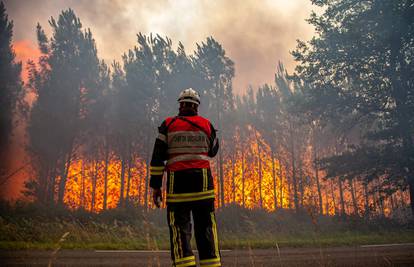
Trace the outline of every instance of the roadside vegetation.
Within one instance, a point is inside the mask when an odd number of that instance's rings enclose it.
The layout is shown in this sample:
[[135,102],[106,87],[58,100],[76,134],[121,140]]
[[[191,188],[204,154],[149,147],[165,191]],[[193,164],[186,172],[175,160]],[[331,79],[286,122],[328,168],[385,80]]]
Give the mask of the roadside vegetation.
[[[122,209],[115,209],[97,214],[81,210],[72,211],[56,208],[52,209],[34,204],[21,203],[11,206],[7,203],[1,203],[0,218],[0,249],[56,249],[57,247],[67,249],[145,249],[156,250],[169,248],[168,228],[165,222],[165,210],[144,210],[138,207],[129,207]],[[233,205],[218,210],[217,214],[221,245],[222,249],[249,248],[317,247],[336,246],[353,246],[374,244],[414,242],[414,227],[413,222],[404,217],[394,218],[377,217],[373,218],[329,216],[314,215],[309,211],[303,210],[297,213],[291,210],[279,210],[275,212],[268,212],[261,210],[252,210]]]

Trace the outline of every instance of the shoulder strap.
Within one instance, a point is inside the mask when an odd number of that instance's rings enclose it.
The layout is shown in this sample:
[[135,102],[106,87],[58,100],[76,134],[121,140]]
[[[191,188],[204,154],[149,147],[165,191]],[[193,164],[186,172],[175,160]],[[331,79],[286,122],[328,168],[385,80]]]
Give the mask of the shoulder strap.
[[166,129],[168,133],[168,129],[172,124],[174,122],[177,120],[178,116],[177,116],[173,118],[167,126],[166,124]]

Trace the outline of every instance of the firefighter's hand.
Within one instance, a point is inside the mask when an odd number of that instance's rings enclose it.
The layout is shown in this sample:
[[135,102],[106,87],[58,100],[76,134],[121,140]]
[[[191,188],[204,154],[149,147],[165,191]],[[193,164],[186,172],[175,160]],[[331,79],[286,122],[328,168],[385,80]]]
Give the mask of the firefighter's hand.
[[153,196],[153,201],[157,208],[160,208],[162,201],[162,194],[161,189],[153,189],[152,198]]

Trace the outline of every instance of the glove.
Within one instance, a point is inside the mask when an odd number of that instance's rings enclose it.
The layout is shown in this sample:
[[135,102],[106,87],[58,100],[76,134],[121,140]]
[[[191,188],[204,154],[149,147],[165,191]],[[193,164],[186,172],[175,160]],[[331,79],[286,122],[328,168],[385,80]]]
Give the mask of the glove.
[[153,189],[152,195],[153,199],[153,201],[156,207],[159,208],[160,208],[162,201],[162,194],[161,189]]

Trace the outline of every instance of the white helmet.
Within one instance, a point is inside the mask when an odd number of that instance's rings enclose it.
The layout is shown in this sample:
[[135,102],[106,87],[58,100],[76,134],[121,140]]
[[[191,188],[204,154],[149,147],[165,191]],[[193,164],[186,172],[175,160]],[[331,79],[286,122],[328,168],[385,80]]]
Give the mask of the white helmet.
[[179,103],[183,102],[187,102],[194,103],[198,105],[200,104],[200,97],[198,93],[198,92],[191,88],[190,88],[183,90],[180,94],[178,100]]

